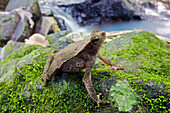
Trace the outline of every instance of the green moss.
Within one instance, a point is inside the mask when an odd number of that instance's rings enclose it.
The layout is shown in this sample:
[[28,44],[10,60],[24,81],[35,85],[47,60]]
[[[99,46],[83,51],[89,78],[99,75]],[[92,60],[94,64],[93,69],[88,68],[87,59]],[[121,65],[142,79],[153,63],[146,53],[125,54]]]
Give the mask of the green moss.
[[142,103],[140,104],[145,105],[149,105],[148,108],[149,106],[149,111],[152,112],[158,112],[163,111],[164,113],[168,113],[169,110],[170,112],[169,104],[170,106],[169,101],[170,103],[170,98],[165,96],[161,96],[154,98],[149,98],[144,95],[142,99],[141,100]]
[[[82,73],[72,75],[67,79],[69,80],[73,79],[71,76],[75,76],[74,77],[74,80],[71,81],[71,83],[61,81],[58,83],[54,84],[54,78],[49,84],[47,87],[42,87],[42,86],[44,82],[41,81],[41,78],[43,71],[45,63],[45,58],[51,54],[53,54],[50,48],[45,48],[47,49],[40,49],[31,56],[33,56],[33,63],[28,65],[22,66],[21,68],[17,68],[16,71],[18,75],[12,83],[8,89],[4,89],[5,85],[4,84],[0,84],[1,90],[3,93],[5,90],[5,94],[1,97],[1,108],[0,112],[32,112],[34,111],[45,112],[77,112],[77,111],[86,112],[90,111],[95,108],[94,104],[96,103],[94,102],[91,103],[90,95],[89,97],[88,94],[86,90],[82,81],[82,76],[83,78],[84,73],[80,74]],[[34,59],[34,57],[38,54],[40,54],[40,57]],[[97,88],[96,86],[95,89]]]
[[[131,43],[127,46],[124,46],[123,49],[114,50],[108,49],[108,47],[105,43],[105,46],[100,51],[103,56],[107,56],[108,57],[115,63],[121,66],[121,67],[125,67],[127,68],[126,73],[117,72],[113,74],[115,75],[113,76],[118,76],[121,78],[127,78],[127,76],[131,76],[129,77],[135,79],[140,78],[146,80],[144,81],[154,80],[158,83],[162,82],[167,85],[170,85],[170,74],[169,76],[170,70],[169,71],[170,63],[170,45],[169,45],[164,42],[160,40],[151,33],[147,32],[142,32],[142,33],[135,35],[134,34],[131,38],[133,42],[129,42]],[[99,70],[108,70],[109,66],[105,66],[99,65]],[[139,75],[140,76],[135,76],[135,75]],[[133,67],[134,65],[134,69]]]
[[140,85],[142,84],[137,84],[132,80],[128,79],[131,81],[132,87],[140,96],[141,94],[141,100],[139,105],[138,106],[140,110],[144,108],[145,108],[145,111],[154,112],[158,112],[162,111],[164,113],[168,113],[170,110],[170,94],[166,94],[164,95],[158,94],[158,95],[153,97],[153,98],[146,96],[147,95],[143,92],[146,92],[146,89],[141,88],[144,87]]
[[[44,82],[40,81],[43,71],[45,63],[45,59],[50,55],[53,54],[52,51],[55,48],[44,48],[37,46],[24,46],[16,52],[13,52],[2,64],[13,59],[20,59],[27,54],[34,52],[32,59],[33,63],[25,65],[19,68],[16,68],[16,72],[18,76],[14,78],[14,82],[10,83],[4,82],[0,84],[0,91],[1,95],[0,102],[3,104],[0,104],[0,112],[22,112],[32,112],[36,111],[43,112],[80,112],[92,112],[96,110],[96,103],[91,101],[90,97],[87,92],[82,81],[84,73],[72,74],[68,77],[68,81],[62,81],[56,82],[54,77],[47,87],[42,87],[43,83]],[[129,39],[125,39],[127,43],[121,49],[109,49],[109,44],[105,43],[100,52],[106,57],[106,56],[115,63],[116,63],[122,67],[126,67],[127,71],[110,71],[110,76],[100,76],[101,80],[106,80],[114,76],[119,77],[120,80],[127,78],[130,82],[133,88],[142,97],[141,102],[138,106],[140,110],[153,112],[159,110],[168,111],[169,109],[165,104],[169,102],[169,97],[164,97],[160,96],[155,98],[151,98],[144,96],[142,87],[134,82],[134,79],[141,79],[145,82],[152,80],[156,82],[156,84],[165,84],[165,90],[168,91],[170,83],[170,72],[168,68],[170,64],[170,46],[156,38],[153,34],[146,32],[141,32],[143,33],[132,35],[132,41],[128,42]],[[102,65],[101,61],[97,61],[97,65],[93,69],[93,75],[99,75],[96,73],[109,70],[110,66]],[[97,92],[99,89],[95,84],[94,86]],[[36,56],[39,55],[39,57]]]
[[[39,48],[43,48],[41,46],[37,45],[22,45],[18,50],[13,52],[11,54],[10,53],[8,57],[7,55],[7,58],[2,62],[0,62],[0,65],[2,65],[9,61],[13,59],[18,59],[26,55]],[[10,47],[8,47],[7,50],[10,50]]]
[[[147,32],[142,32],[140,33],[135,35],[133,34],[130,38],[133,40],[131,41],[128,39],[130,34],[127,34],[128,37],[124,36],[123,36],[126,41],[127,42],[121,42],[125,44],[121,47],[121,43],[117,43],[120,48],[121,49],[117,49],[115,45],[114,46],[114,50],[108,43],[103,46],[100,52],[104,57],[105,55],[111,60],[115,62],[116,64],[126,68],[126,71],[111,71],[111,76],[115,76],[122,80],[128,78],[129,81],[132,81],[140,79],[143,80],[144,83],[150,81],[155,81],[155,84],[159,84],[157,85],[163,84],[165,85],[164,90],[169,93],[170,93],[169,86],[170,88],[170,68],[169,70],[170,64],[170,45],[158,39],[154,34]],[[160,110],[166,112],[170,111],[169,105],[170,99],[170,95],[165,96],[161,95],[157,97],[153,98],[151,98],[144,96],[145,92],[140,86],[136,84],[136,87],[133,87],[138,94],[143,97],[141,100],[141,104],[144,104],[140,106],[139,105],[139,109],[143,109],[145,107],[149,107],[144,111],[148,110],[151,112],[157,112]],[[96,70],[100,71],[107,70],[111,67],[107,66],[103,66],[101,62],[100,61],[98,66]],[[110,44],[116,44],[113,40]],[[103,78],[107,79],[110,77],[105,77]],[[121,41],[121,36],[120,39]]]
[[55,37],[53,36],[52,35],[45,38],[48,40],[49,44],[53,44],[53,40],[51,40]]
[[[14,41],[10,41],[10,45],[6,46],[5,49],[5,50],[7,54],[11,53],[11,49],[12,50],[14,49],[12,48],[15,43]],[[9,43],[9,42],[8,41],[8,43]]]

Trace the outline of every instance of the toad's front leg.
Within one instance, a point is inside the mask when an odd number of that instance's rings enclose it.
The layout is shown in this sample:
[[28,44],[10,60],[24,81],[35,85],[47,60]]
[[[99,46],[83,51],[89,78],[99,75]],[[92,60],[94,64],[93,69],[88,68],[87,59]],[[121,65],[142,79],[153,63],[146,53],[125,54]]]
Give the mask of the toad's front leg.
[[[99,108],[99,103],[106,104],[110,102],[108,101],[103,101],[99,99],[100,96],[97,96],[96,93],[95,88],[94,90],[93,85],[91,81],[91,71],[92,67],[87,67],[86,70],[85,74],[83,78],[83,81],[88,92],[88,93],[93,100],[97,103],[97,104]],[[100,95],[102,93],[98,94]]]
[[47,77],[49,76],[47,75],[52,62],[54,58],[54,57],[55,56],[51,55],[47,58],[45,67],[43,73],[43,77],[42,75],[41,80],[44,80],[45,84],[43,85],[44,87],[47,83],[47,80],[49,80],[51,79]]
[[115,71],[118,70],[125,70],[125,68],[119,67],[116,66],[113,62],[108,59],[103,57],[102,57],[99,53],[98,58],[108,65],[112,66],[111,67],[110,71],[111,70],[114,69]]

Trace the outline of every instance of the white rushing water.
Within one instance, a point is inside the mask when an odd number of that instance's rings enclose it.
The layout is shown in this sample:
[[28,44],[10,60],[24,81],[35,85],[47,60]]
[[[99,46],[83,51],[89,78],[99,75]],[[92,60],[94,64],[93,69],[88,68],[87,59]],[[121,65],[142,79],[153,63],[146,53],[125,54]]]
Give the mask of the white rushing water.
[[1,49],[0,53],[1,51],[0,55],[0,59],[2,62],[5,58],[5,46]]
[[45,5],[44,2],[39,2],[41,6],[40,8],[44,8],[43,9],[42,11],[47,9],[48,10],[52,11],[52,12],[55,18],[56,17],[60,19],[64,20],[67,30],[75,32],[86,32],[86,28],[85,30],[84,28],[79,26],[77,22],[74,20],[72,16],[66,13],[60,8],[56,5],[55,5],[53,1],[55,0],[52,0],[50,3],[49,0],[47,4],[47,1]]

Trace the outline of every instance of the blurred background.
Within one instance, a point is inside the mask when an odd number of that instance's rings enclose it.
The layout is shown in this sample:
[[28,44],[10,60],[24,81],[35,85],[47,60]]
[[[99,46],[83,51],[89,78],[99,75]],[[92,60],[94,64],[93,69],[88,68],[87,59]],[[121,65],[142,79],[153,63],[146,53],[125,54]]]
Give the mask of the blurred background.
[[32,35],[36,33],[46,36],[53,33],[62,31],[81,32],[90,33],[93,29],[97,29],[108,32],[111,31],[134,30],[142,30],[151,32],[170,39],[170,0],[22,0],[22,2],[19,0],[0,0],[0,47],[2,47],[10,40],[21,42],[28,38]]
[[[41,9],[43,14],[52,14],[59,18],[64,20],[67,27],[67,29],[69,29],[73,31],[83,31],[89,32],[95,28],[98,29],[105,31],[114,31],[127,30],[140,29],[156,33],[165,37],[170,38],[170,1],[168,0],[39,0],[40,7]],[[62,11],[58,12],[58,7],[63,10]],[[81,26],[81,30],[79,27],[76,26]]]

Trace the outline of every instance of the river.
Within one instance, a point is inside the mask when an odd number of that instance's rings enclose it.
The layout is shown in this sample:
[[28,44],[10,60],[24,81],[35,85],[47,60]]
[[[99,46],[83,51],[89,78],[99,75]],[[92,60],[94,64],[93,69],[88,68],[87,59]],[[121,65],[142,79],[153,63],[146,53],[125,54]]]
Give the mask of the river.
[[[95,26],[91,26],[85,27],[88,33],[94,29],[98,29],[100,30],[109,32],[110,31],[116,31],[127,30],[142,29],[144,31],[148,31],[154,33],[155,33],[162,36],[167,38],[170,39],[170,16],[168,16],[159,12],[162,10],[157,11],[152,9],[146,8],[145,7],[145,11],[147,19],[143,20],[124,21],[111,23],[107,23],[100,25]],[[164,10],[164,12],[166,12],[170,15],[170,10]]]
[[[149,31],[150,32],[155,33],[162,36],[170,39],[170,15],[170,10],[163,10],[164,8],[158,10],[148,9],[150,8],[145,8],[145,12],[147,16],[148,17],[144,20],[139,20],[125,21],[108,23],[104,23],[100,25],[99,25],[80,27],[75,20],[71,16],[66,13],[61,9],[57,7],[57,3],[55,2],[50,2],[46,0],[40,0],[39,2],[41,7],[40,8],[46,12],[45,8],[46,9],[50,10],[49,9],[53,12],[54,16],[61,19],[65,21],[65,24],[67,28],[67,30],[75,32],[86,32],[90,33],[93,29],[99,29],[99,30],[108,32],[111,31],[132,30],[137,29],[141,29],[145,31]],[[169,13],[167,13],[169,16],[165,15],[164,16],[161,12],[162,10]],[[50,0],[53,1],[55,0]],[[162,5],[161,7],[163,7]]]
[[88,31],[87,32],[93,31],[91,30],[95,29],[98,29],[102,31],[108,31],[106,32],[113,31],[130,30],[139,29],[143,29],[141,30],[152,32],[170,39],[170,21],[166,20],[162,20],[152,19],[150,20],[142,20],[134,21],[136,20],[130,21],[126,21],[110,23],[106,23],[101,25],[92,26],[88,26],[84,28]]
[[[98,29],[100,30],[109,32],[110,31],[115,31],[128,30],[141,29],[145,31],[149,31],[150,32],[155,33],[162,36],[170,39],[170,20],[169,16],[162,14],[158,11],[152,9],[146,8],[145,7],[145,11],[147,19],[143,20],[124,21],[111,23],[107,23],[100,25],[94,26],[90,26],[86,27],[87,32],[89,32],[94,29]],[[166,12],[170,13],[170,10],[166,10]]]

